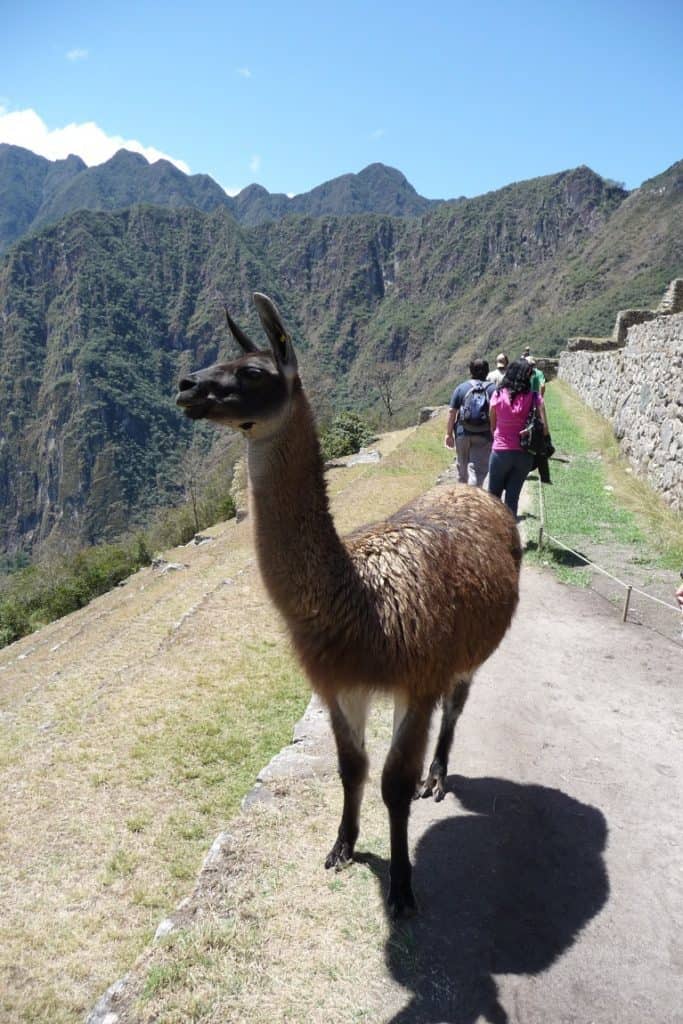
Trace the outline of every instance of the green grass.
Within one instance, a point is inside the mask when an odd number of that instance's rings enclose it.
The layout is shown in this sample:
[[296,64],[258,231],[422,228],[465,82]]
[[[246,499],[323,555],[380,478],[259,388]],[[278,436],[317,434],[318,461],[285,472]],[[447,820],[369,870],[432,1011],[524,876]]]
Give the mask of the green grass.
[[[547,387],[546,400],[550,428],[557,456],[568,461],[551,461],[552,485],[542,488],[545,507],[546,532],[579,552],[587,545],[621,545],[631,548],[630,561],[665,568],[678,568],[683,562],[683,523],[680,516],[666,508],[646,484],[636,478],[620,453],[608,423],[587,408],[562,382],[556,381]],[[576,567],[576,560],[559,546],[547,539],[542,551],[538,551],[538,536],[532,527],[530,531],[529,560],[548,562],[565,582],[588,583],[588,570]],[[538,500],[535,496],[535,514],[539,515]]]

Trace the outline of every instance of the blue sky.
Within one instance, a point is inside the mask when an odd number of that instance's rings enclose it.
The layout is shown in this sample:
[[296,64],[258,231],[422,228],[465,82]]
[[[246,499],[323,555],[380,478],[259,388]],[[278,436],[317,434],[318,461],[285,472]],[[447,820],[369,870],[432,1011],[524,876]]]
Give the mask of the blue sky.
[[271,192],[297,193],[378,160],[400,169],[421,194],[436,199],[475,195],[518,181],[584,164],[633,188],[683,157],[683,3],[679,0],[559,3],[446,2],[304,3],[163,2],[71,3],[58,0],[5,0],[0,6],[0,140],[26,146],[53,158],[77,151],[89,164],[100,162],[123,143],[153,159],[162,154],[193,173],[208,173],[231,193],[256,180]]

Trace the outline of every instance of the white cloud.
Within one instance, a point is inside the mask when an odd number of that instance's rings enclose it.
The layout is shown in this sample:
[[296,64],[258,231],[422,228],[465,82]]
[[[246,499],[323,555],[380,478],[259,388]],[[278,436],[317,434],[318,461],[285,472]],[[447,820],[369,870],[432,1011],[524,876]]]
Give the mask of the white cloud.
[[385,133],[385,129],[378,128],[371,133],[371,138],[378,139],[383,137]]
[[77,48],[73,48],[66,53],[66,59],[73,62],[87,59],[89,55],[89,51],[87,49]]
[[252,157],[249,163],[249,167],[252,172],[256,173],[260,170],[261,164],[261,157],[255,153]]
[[51,131],[37,113],[31,109],[9,112],[0,105],[0,141],[23,147],[52,160],[67,158],[71,153],[80,156],[88,166],[102,164],[122,148],[141,154],[150,162],[162,159],[167,160],[186,173],[190,173],[190,168],[185,162],[137,141],[107,134],[94,122],[78,124],[73,123]]
[[236,69],[238,75],[247,79],[251,78],[252,74],[251,70],[247,67],[241,67]]

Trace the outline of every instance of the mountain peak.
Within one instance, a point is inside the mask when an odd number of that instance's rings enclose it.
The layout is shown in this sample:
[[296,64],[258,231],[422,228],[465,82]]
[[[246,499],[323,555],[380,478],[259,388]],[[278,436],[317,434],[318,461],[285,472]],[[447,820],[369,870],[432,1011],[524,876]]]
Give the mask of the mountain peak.
[[149,166],[149,162],[142,154],[121,148],[108,160],[98,166],[103,166],[107,165],[111,166],[122,167],[128,166],[133,167]]
[[357,175],[358,178],[367,179],[388,178],[406,184],[415,191],[408,181],[404,174],[400,170],[380,162],[373,162],[361,170]]
[[257,183],[251,183],[240,191],[238,194],[238,198],[243,199],[258,198],[260,199],[270,195],[270,194],[265,187]]

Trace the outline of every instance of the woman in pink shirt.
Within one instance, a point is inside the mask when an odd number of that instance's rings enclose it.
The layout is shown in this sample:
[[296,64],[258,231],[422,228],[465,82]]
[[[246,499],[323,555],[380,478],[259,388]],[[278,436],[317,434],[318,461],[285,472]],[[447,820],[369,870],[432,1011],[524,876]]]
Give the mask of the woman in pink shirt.
[[505,493],[505,503],[516,517],[521,489],[533,463],[533,456],[523,448],[520,442],[520,433],[525,427],[532,405],[536,405],[543,422],[544,433],[549,434],[543,399],[539,393],[530,391],[533,368],[525,359],[519,359],[509,364],[501,383],[490,399],[490,421],[493,434],[493,442],[489,465],[489,492],[500,498]]

